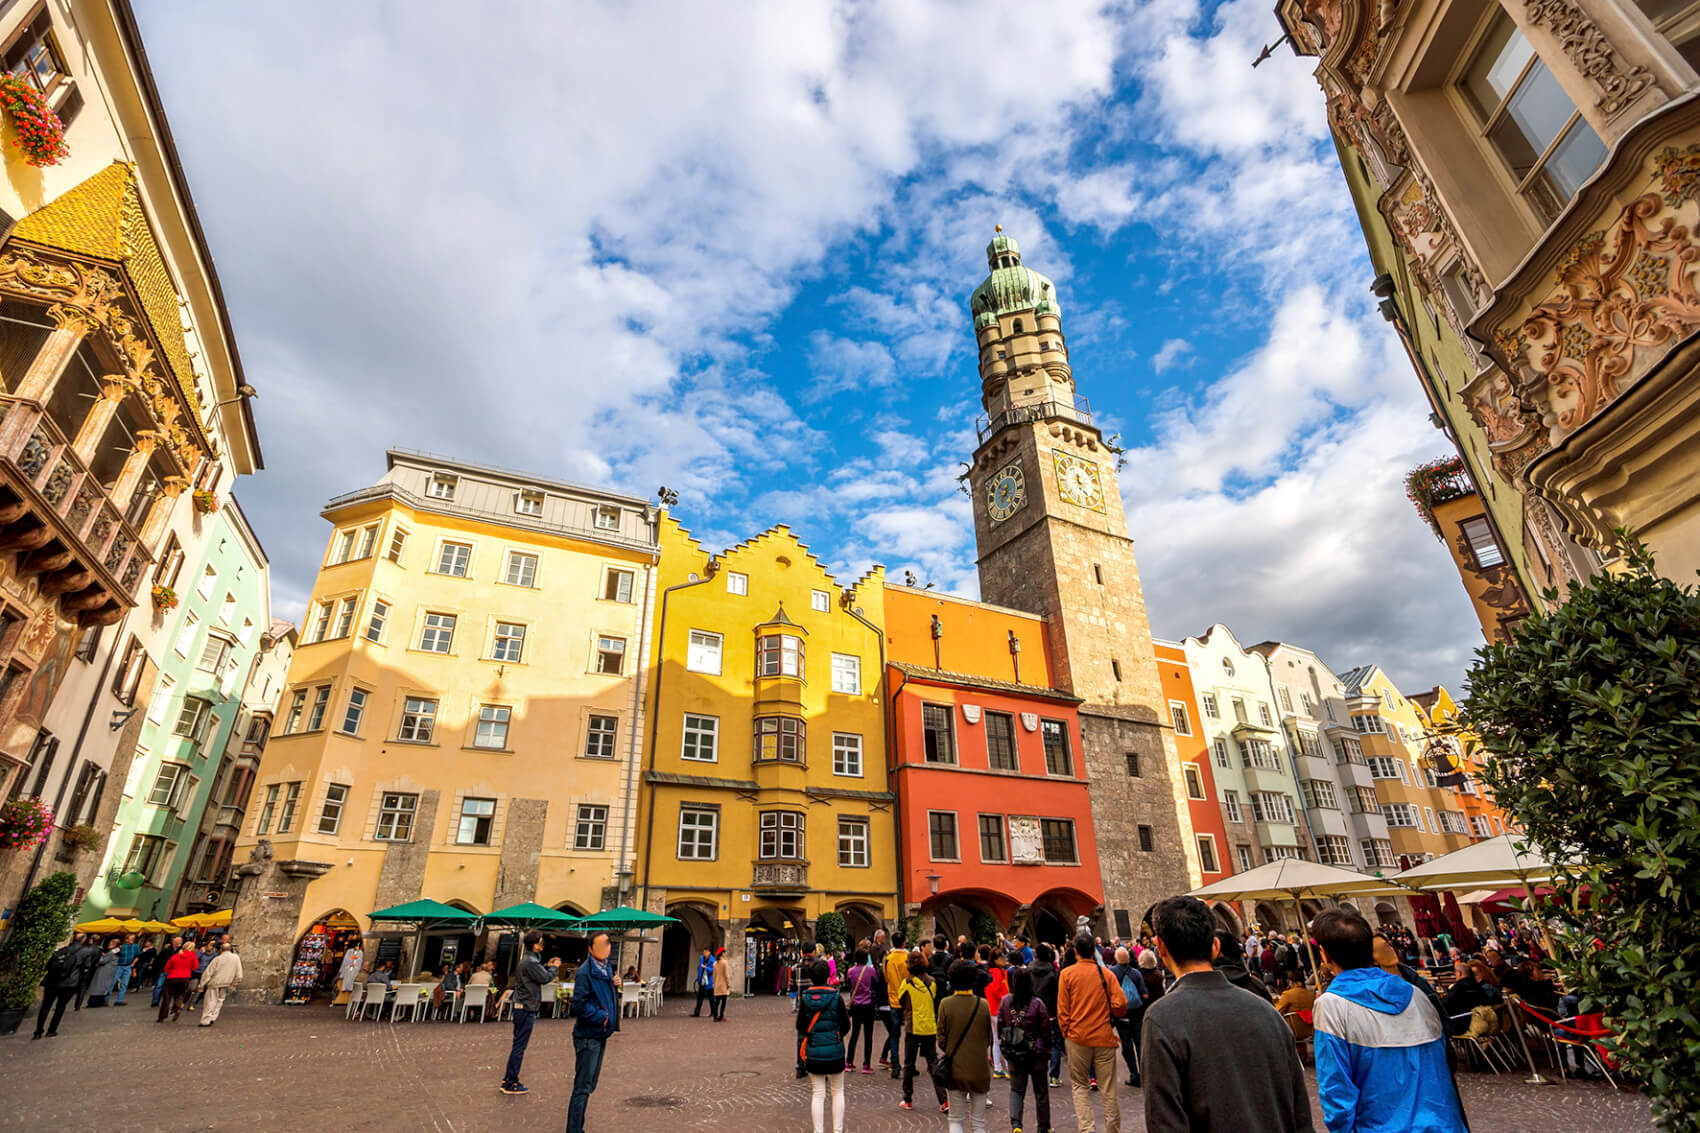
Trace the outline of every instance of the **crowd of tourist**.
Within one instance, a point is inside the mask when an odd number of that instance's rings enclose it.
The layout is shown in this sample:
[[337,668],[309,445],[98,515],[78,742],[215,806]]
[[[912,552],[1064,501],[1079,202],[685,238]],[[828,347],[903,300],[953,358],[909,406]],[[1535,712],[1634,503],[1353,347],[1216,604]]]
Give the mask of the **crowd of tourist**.
[[215,1024],[230,990],[242,979],[241,962],[227,936],[209,937],[198,942],[176,935],[160,946],[139,942],[136,934],[101,936],[79,932],[50,956],[42,985],[44,994],[38,1013],[33,1039],[56,1037],[67,1009],[126,1006],[127,993],[152,984],[151,1006],[159,1008],[157,1022],[175,1021],[183,1010],[202,1011],[201,1026]]

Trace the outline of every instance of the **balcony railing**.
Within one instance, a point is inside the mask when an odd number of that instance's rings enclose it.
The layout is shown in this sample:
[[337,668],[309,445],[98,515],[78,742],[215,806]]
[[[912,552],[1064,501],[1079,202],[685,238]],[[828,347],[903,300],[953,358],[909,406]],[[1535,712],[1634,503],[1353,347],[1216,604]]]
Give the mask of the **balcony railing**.
[[1008,425],[1053,419],[1069,420],[1088,425],[1094,422],[1087,398],[1075,397],[1068,401],[1051,400],[1042,402],[1006,406],[994,414],[978,416],[976,423],[977,436],[980,442]]
[[758,861],[753,863],[751,889],[772,893],[808,892],[807,863],[772,861]]

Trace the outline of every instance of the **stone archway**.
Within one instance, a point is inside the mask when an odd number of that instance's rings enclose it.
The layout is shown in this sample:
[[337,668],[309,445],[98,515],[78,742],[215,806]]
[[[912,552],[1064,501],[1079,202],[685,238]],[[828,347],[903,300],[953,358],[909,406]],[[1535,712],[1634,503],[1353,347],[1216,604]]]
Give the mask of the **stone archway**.
[[[359,919],[343,908],[335,908],[313,919],[296,938],[283,989],[282,1001],[288,1003],[304,1003],[317,996],[336,992],[343,955],[350,946],[364,945]],[[375,955],[367,949],[362,968],[371,968]]]
[[1225,902],[1217,902],[1211,906],[1212,912],[1221,927],[1232,934],[1237,938],[1243,936],[1244,932],[1242,923],[1230,905]]
[[705,903],[683,902],[666,907],[666,914],[677,919],[678,923],[665,926],[662,934],[660,974],[664,977],[666,990],[675,993],[691,992],[696,964],[703,948],[718,949],[724,945],[725,936],[724,929],[715,918],[713,908]]
[[853,948],[861,941],[865,939],[871,940],[874,932],[883,927],[878,908],[855,902],[848,902],[838,906],[837,911],[843,916],[846,926],[847,948]]
[[1378,901],[1374,908],[1378,923],[1384,926],[1393,926],[1402,924],[1397,908],[1391,903],[1387,901]]

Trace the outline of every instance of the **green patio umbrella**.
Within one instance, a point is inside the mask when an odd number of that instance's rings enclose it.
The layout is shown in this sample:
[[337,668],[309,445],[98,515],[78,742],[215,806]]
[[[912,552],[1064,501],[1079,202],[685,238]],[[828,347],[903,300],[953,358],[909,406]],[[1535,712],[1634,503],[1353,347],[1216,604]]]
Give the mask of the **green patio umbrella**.
[[430,899],[420,899],[370,913],[371,920],[414,924],[417,938],[412,961],[413,974],[417,973],[424,933],[429,929],[461,927],[469,931],[476,931],[479,920],[478,916],[465,910]]
[[534,902],[527,902],[492,912],[483,918],[486,925],[531,929],[549,929],[563,931],[569,930],[581,920],[579,916],[542,906]]
[[575,919],[571,927],[577,931],[621,931],[640,930],[668,924],[680,923],[674,918],[625,906],[621,906],[582,918]]

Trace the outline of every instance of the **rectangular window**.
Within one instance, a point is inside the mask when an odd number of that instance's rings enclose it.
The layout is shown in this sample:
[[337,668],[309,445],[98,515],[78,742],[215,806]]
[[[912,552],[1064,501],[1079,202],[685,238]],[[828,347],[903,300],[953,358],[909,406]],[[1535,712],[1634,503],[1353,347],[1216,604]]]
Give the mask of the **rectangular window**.
[[161,558],[155,577],[156,583],[161,586],[174,589],[178,580],[185,561],[185,556],[177,536],[174,532],[169,538],[166,548]]
[[836,775],[859,777],[862,775],[863,762],[862,757],[862,735],[856,734],[834,732],[833,737],[833,770]]
[[445,654],[450,652],[457,619],[456,615],[443,613],[426,613],[419,648],[424,651]]
[[432,475],[428,488],[428,494],[431,498],[449,500],[454,498],[458,478],[450,474],[437,473]]
[[1005,863],[1008,857],[1005,837],[1003,816],[994,814],[980,814],[977,819],[978,825],[980,859],[984,863]]
[[156,870],[164,861],[166,857],[164,853],[165,839],[159,836],[138,834],[133,839],[126,858],[123,873],[140,873],[151,881],[155,879]]
[[1488,818],[1484,816],[1472,816],[1470,820],[1474,835],[1478,838],[1487,838],[1492,836]]
[[340,730],[347,735],[358,735],[369,696],[368,690],[356,687],[351,689],[345,712],[345,717]]
[[205,735],[210,714],[210,702],[197,697],[186,697],[173,729],[173,735],[188,738],[198,743]]
[[811,608],[817,612],[829,612],[831,604],[830,594],[825,590],[811,590]]
[[307,694],[307,690],[296,690],[292,695],[283,730],[283,734],[293,734],[298,730],[304,716]]
[[419,796],[412,793],[382,793],[380,801],[380,809],[373,839],[391,841],[409,841]]
[[618,718],[610,715],[590,715],[587,721],[587,737],[585,754],[587,758],[608,759],[615,758]]
[[331,620],[334,610],[334,604],[329,601],[319,602],[311,633],[311,640],[315,643],[329,638]]
[[1183,770],[1183,777],[1188,798],[1195,800],[1204,800],[1206,797],[1202,782],[1201,770],[1196,762],[1186,762],[1182,764]]
[[1230,757],[1226,739],[1217,738],[1213,744],[1213,750],[1218,767],[1227,768],[1231,766]]
[[1222,792],[1222,801],[1226,815],[1228,821],[1237,823],[1243,821],[1243,813],[1239,796],[1236,790],[1227,790]]
[[404,700],[404,707],[397,739],[404,741],[427,743],[432,741],[438,701],[434,699],[409,697]]
[[157,684],[147,710],[146,719],[155,724],[162,724],[172,698],[172,691],[176,681],[163,671],[159,676]]
[[1415,805],[1400,803],[1384,803],[1381,808],[1387,824],[1391,828],[1420,828],[1419,818]]
[[1145,824],[1138,824],[1136,830],[1139,846],[1141,852],[1154,852],[1154,832],[1152,826]]
[[861,657],[833,652],[831,656],[832,674],[832,692],[852,695],[861,695]]
[[146,799],[148,805],[175,810],[191,771],[187,765],[170,762],[163,762]]
[[758,638],[757,675],[763,677],[777,676],[800,677],[804,676],[805,648],[801,637],[785,634],[770,634]]
[[522,659],[526,630],[526,626],[516,623],[496,622],[491,658],[502,662],[519,663]]
[[472,549],[470,544],[445,541],[440,547],[436,573],[456,577],[467,577]]
[[198,628],[198,619],[195,614],[191,612],[186,615],[175,639],[173,648],[178,655],[184,657],[188,656],[196,637]]
[[988,763],[991,770],[1019,771],[1013,718],[1010,714],[987,712],[984,716],[984,724],[988,753]]
[[1141,777],[1139,754],[1136,752],[1126,752],[1125,756],[1128,776],[1132,777]]
[[1112,659],[1111,664],[1113,679],[1119,682],[1123,679],[1119,660]]
[[1308,693],[1301,693],[1300,696],[1302,710],[1306,715],[1314,717],[1314,703],[1311,697]]
[[1297,734],[1301,754],[1308,757],[1317,758],[1322,757],[1318,735],[1301,730]]
[[387,558],[393,563],[400,565],[409,535],[408,529],[397,527],[393,532],[387,553]]
[[147,658],[146,651],[139,639],[132,636],[126,646],[121,663],[115,675],[113,686],[113,691],[118,700],[127,706],[133,705],[140,683]]
[[922,715],[924,751],[926,763],[956,763],[953,732],[952,709],[948,705],[922,704]]
[[610,568],[605,572],[601,597],[605,600],[623,603],[633,602],[633,595],[635,576],[634,571]]
[[1553,221],[1606,156],[1606,147],[1524,35],[1504,12],[1500,12],[1463,76],[1460,87],[1479,118],[1482,135],[1507,168],[1519,194],[1526,198],[1544,224]]
[[338,610],[334,632],[334,637],[339,639],[347,637],[351,634],[358,603],[358,596],[348,596],[341,600]]
[[209,634],[195,667],[201,671],[215,673],[220,671],[231,649],[231,642],[215,634]]
[[317,687],[314,691],[312,707],[309,712],[307,731],[318,731],[323,728],[331,691],[331,685],[323,685]]
[[718,717],[686,713],[683,720],[682,758],[689,761],[717,762]]
[[1290,798],[1285,795],[1274,792],[1254,792],[1251,798],[1254,816],[1257,822],[1292,824],[1296,821]]
[[786,717],[759,717],[755,719],[753,759],[758,762],[776,760],[803,762],[805,750],[805,724],[801,719]]
[[1486,569],[1504,564],[1505,559],[1498,546],[1488,521],[1483,517],[1473,517],[1463,521],[1460,526],[1478,568]]
[[841,867],[852,868],[865,868],[869,866],[869,823],[866,818],[841,816],[838,820],[838,862]]
[[257,821],[256,833],[262,835],[267,834],[276,808],[281,789],[280,784],[273,783],[267,787],[263,805]]
[[513,551],[509,551],[505,562],[503,581],[508,585],[530,588],[535,588],[539,559],[538,554]]
[[1354,810],[1359,813],[1372,814],[1381,814],[1381,808],[1373,788],[1360,786],[1355,786],[1351,788]]
[[1258,706],[1260,722],[1265,726],[1272,726],[1273,722],[1269,706],[1265,703],[1259,702]]
[[347,785],[331,783],[327,785],[325,799],[317,825],[317,833],[324,835],[334,835],[338,833],[341,819],[346,803],[349,789]]
[[605,505],[597,508],[595,514],[595,525],[598,530],[616,531],[620,528],[621,509]]
[[600,674],[615,675],[622,675],[626,646],[625,639],[618,637],[599,635],[597,639],[595,671]]
[[687,671],[720,675],[722,671],[722,648],[723,640],[720,634],[692,629],[689,633],[687,657]]
[[573,849],[583,851],[602,851],[606,845],[606,832],[609,808],[605,805],[595,804],[580,804],[577,808],[574,833]]
[[277,831],[280,835],[292,831],[297,811],[302,785],[301,780],[287,783],[284,795],[283,804],[279,815]]
[[1288,713],[1293,713],[1293,703],[1290,691],[1284,684],[1279,690],[1279,695],[1284,711]]
[[1326,864],[1349,867],[1354,864],[1350,851],[1350,843],[1346,837],[1337,835],[1323,835],[1317,839],[1317,845],[1319,861]]
[[1464,815],[1460,812],[1443,810],[1438,813],[1442,832],[1452,834],[1464,834],[1469,832]]
[[376,643],[381,642],[382,636],[387,620],[389,609],[389,603],[381,600],[374,601],[365,635],[368,640]]
[[959,851],[957,833],[957,817],[954,812],[928,811],[928,818],[930,859],[938,861],[952,861],[959,860]]
[[686,804],[680,807],[677,857],[681,860],[709,861],[717,859],[718,809]]
[[493,819],[496,800],[488,798],[464,798],[462,803],[457,825],[456,842],[463,845],[490,845]]
[[748,574],[737,572],[727,572],[726,589],[729,594],[741,596],[748,596]]
[[1350,718],[1356,731],[1365,734],[1386,734],[1387,730],[1385,723],[1379,715],[1371,714],[1367,715],[1355,715]]
[[1072,776],[1072,759],[1067,728],[1065,722],[1053,720],[1041,720],[1041,734],[1045,756],[1047,774],[1059,776]]
[[339,532],[336,538],[332,556],[332,565],[346,563],[352,559],[358,533],[355,529]]
[[1213,837],[1208,835],[1197,836],[1197,844],[1201,873],[1214,873],[1220,871]]
[[1078,864],[1078,857],[1073,820],[1061,819],[1041,819],[1041,830],[1045,860],[1049,864]]
[[804,815],[789,811],[766,811],[759,814],[758,855],[762,860],[799,860],[803,858],[804,832]]
[[199,597],[203,599],[209,598],[217,583],[218,573],[214,566],[208,564],[204,571],[196,592]]
[[506,749],[508,744],[508,735],[511,712],[510,707],[497,705],[484,705],[480,707],[473,745],[481,748]]
[[1331,809],[1338,809],[1338,804],[1333,784],[1327,780],[1313,779],[1305,782],[1309,804],[1314,808]]
[[1250,845],[1238,844],[1236,848],[1236,857],[1239,871],[1243,873],[1253,868],[1253,858]]
[[372,557],[380,528],[376,523],[362,529],[359,546],[355,558],[362,560]]
[[1280,770],[1279,760],[1272,746],[1268,741],[1259,739],[1247,739],[1240,741],[1243,764],[1248,767],[1265,770]]
[[1242,723],[1248,722],[1247,710],[1244,700],[1235,697],[1232,701],[1232,708],[1234,716],[1237,722]]
[[514,510],[516,514],[528,516],[541,516],[543,511],[544,494],[539,491],[526,489],[515,492],[513,498]]
[[1178,701],[1170,701],[1169,705],[1172,721],[1176,734],[1182,736],[1190,736],[1192,732],[1189,717],[1185,705]]
[[1214,694],[1206,693],[1201,696],[1202,709],[1205,715],[1211,719],[1219,719],[1219,713],[1217,700]]

